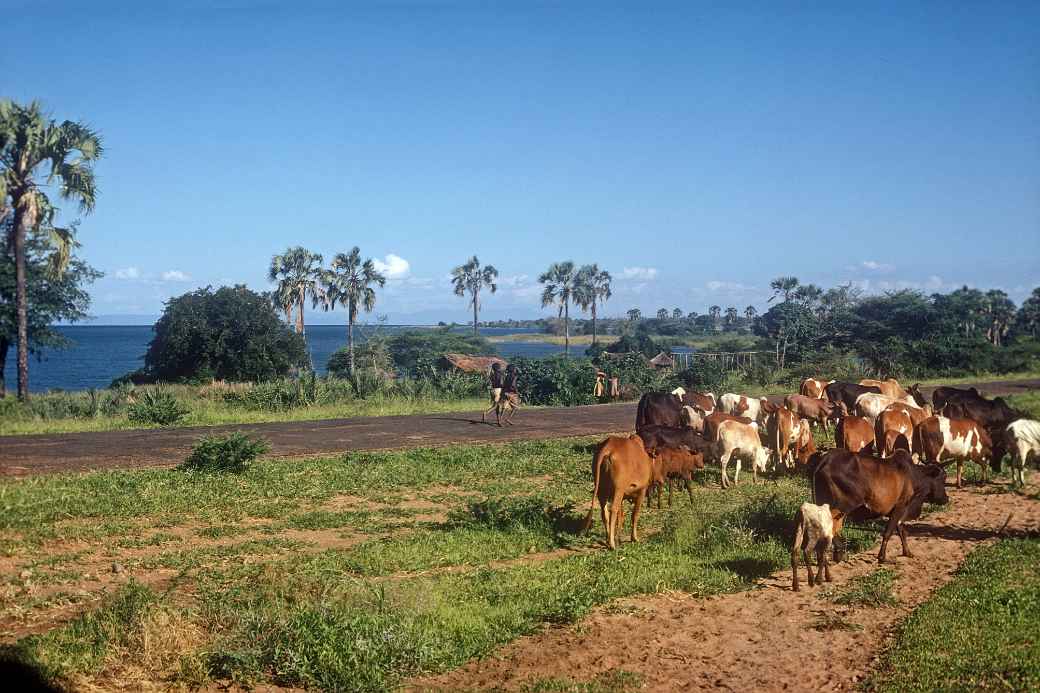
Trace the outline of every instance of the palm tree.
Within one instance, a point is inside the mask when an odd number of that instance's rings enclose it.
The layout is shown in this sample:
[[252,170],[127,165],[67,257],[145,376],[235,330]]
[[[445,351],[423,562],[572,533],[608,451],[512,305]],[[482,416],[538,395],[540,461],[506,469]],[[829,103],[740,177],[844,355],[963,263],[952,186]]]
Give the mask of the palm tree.
[[497,269],[490,265],[481,267],[478,257],[474,255],[467,263],[454,268],[452,275],[452,280],[454,287],[454,293],[459,296],[464,296],[467,290],[471,297],[471,303],[473,310],[473,325],[474,335],[478,335],[478,314],[480,305],[479,296],[481,288],[488,287],[491,293],[495,293],[497,289],[495,281],[499,274]]
[[744,310],[744,314],[746,318],[749,323],[753,322],[753,321],[757,314],[757,310],[753,305],[748,305]]
[[565,354],[569,354],[569,305],[574,297],[577,280],[574,263],[570,260],[560,263],[553,263],[539,278],[539,282],[545,285],[541,299],[541,304],[543,308],[554,303],[559,303],[559,315],[564,319],[565,339]]
[[323,272],[321,278],[323,287],[320,300],[325,310],[334,309],[337,303],[347,307],[348,315],[348,328],[347,333],[350,371],[353,375],[355,366],[354,353],[353,327],[357,317],[359,305],[365,312],[372,312],[376,302],[376,294],[372,285],[385,286],[386,277],[377,270],[371,258],[361,261],[359,248],[355,246],[349,254],[339,253],[332,260],[331,269]]
[[639,320],[642,318],[640,309],[636,308],[633,308],[628,310],[626,314],[629,320],[634,322]]
[[321,287],[319,281],[321,277],[323,257],[298,246],[289,248],[284,254],[272,256],[268,277],[269,281],[278,283],[274,293],[278,296],[278,303],[286,310],[287,322],[291,317],[291,306],[296,309],[296,332],[305,336],[304,304],[309,296],[315,304],[321,301]]
[[683,316],[683,310],[677,307],[672,310],[672,320],[681,320]]
[[731,327],[735,324],[739,314],[735,307],[728,307],[725,312],[726,325]]
[[721,314],[721,310],[720,306],[716,305],[709,306],[709,314],[713,322],[714,329],[717,331],[718,329],[718,321]]
[[796,290],[799,285],[799,281],[796,277],[790,276],[784,276],[774,279],[770,284],[770,288],[774,289],[774,295],[767,301],[772,302],[778,295],[782,294],[784,298],[783,302],[788,302],[792,293]]
[[577,288],[575,294],[575,302],[584,310],[591,311],[592,324],[593,344],[597,344],[597,310],[599,302],[608,300],[612,296],[611,287],[611,275],[605,270],[600,270],[596,263],[583,266],[578,273]]
[[657,319],[662,321],[668,319],[669,313],[666,308],[660,308],[657,312]]
[[[59,124],[45,116],[39,103],[34,101],[25,107],[5,99],[0,102],[0,221],[13,213],[7,245],[13,252],[15,261],[17,330],[17,386],[19,400],[28,400],[28,309],[26,263],[26,243],[27,233],[52,220],[54,211],[39,184],[57,184],[59,195],[64,199],[77,201],[81,212],[90,213],[94,208],[97,193],[93,164],[103,153],[100,135],[84,124],[67,120]],[[59,257],[67,257],[67,249],[62,251],[61,244],[66,241],[58,234]],[[40,180],[45,167],[47,176]]]

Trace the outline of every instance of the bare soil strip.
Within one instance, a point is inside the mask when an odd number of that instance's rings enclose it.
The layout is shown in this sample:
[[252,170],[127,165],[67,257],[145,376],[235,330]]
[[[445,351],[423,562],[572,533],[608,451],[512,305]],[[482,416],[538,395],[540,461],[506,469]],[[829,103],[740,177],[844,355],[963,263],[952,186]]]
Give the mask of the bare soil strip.
[[953,505],[910,526],[911,558],[901,557],[897,541],[889,548],[890,564],[897,574],[893,592],[900,603],[890,608],[837,606],[828,596],[851,579],[877,570],[876,551],[860,553],[833,569],[835,583],[809,590],[803,580],[802,592],[792,593],[790,570],[774,574],[749,591],[703,599],[677,593],[619,600],[572,627],[546,629],[542,633],[517,640],[490,656],[443,675],[412,681],[411,690],[452,690],[517,689],[534,680],[559,677],[588,682],[604,671],[618,669],[640,674],[646,691],[667,691],[696,689],[751,690],[852,690],[871,671],[894,627],[938,587],[946,582],[971,550],[999,536],[1040,531],[1040,502],[1018,494],[1000,493],[1001,483],[950,493]]
[[[535,408],[522,410],[514,419],[516,425],[503,428],[481,423],[480,412],[470,412],[261,424],[0,437],[0,475],[19,476],[100,469],[132,468],[173,466],[183,461],[193,444],[202,436],[224,434],[235,431],[266,437],[272,444],[271,457],[290,457],[343,453],[351,451],[389,450],[471,443],[498,443],[521,440],[569,437],[630,430],[634,423],[636,403],[563,408]],[[1040,388],[1040,380],[977,382],[977,387],[992,395],[1021,393]]]

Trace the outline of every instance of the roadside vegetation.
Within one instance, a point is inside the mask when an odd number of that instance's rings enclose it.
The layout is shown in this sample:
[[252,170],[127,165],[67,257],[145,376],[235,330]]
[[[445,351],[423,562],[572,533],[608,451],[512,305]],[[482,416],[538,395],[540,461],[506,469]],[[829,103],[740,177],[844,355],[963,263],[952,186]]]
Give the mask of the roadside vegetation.
[[[594,438],[352,455],[301,462],[261,461],[231,475],[156,469],[2,481],[0,622],[6,654],[27,661],[57,681],[100,685],[117,679],[200,685],[211,681],[384,691],[407,677],[450,669],[548,623],[571,623],[613,598],[673,589],[704,595],[744,589],[787,562],[788,521],[809,490],[804,479],[793,476],[720,494],[715,470],[700,474],[693,512],[685,503],[643,515],[644,541],[614,553],[603,550],[599,522],[589,536],[575,534],[590,499],[589,468]],[[852,529],[853,549],[873,543],[876,531]],[[545,681],[542,690],[558,690],[563,681]]]
[[975,550],[957,572],[953,580],[942,587],[925,603],[917,608],[900,629],[877,671],[865,684],[865,689],[872,691],[955,691],[989,688],[1008,690],[1037,690],[1040,686],[1040,538],[1034,537],[1008,539]]

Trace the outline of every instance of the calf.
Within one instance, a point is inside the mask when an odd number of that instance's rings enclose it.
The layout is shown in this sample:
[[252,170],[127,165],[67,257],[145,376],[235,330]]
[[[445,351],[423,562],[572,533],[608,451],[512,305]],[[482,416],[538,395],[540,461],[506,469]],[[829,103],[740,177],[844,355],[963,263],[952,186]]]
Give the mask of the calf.
[[880,388],[873,386],[863,386],[852,383],[835,381],[827,385],[825,389],[825,393],[828,401],[840,407],[844,407],[845,413],[853,413],[855,409],[855,403],[857,398],[862,395],[868,393],[881,394]]
[[768,452],[762,445],[759,437],[757,424],[732,421],[722,421],[718,428],[718,438],[713,447],[713,457],[719,460],[722,476],[722,488],[728,488],[729,480],[726,468],[730,458],[735,460],[734,484],[738,483],[738,479],[742,460],[747,460],[751,467],[753,478],[753,483],[757,483],[757,471],[765,472],[768,459]]
[[[906,441],[912,440],[913,423],[909,414],[904,408],[889,408],[882,411],[875,421],[874,433],[878,453],[883,457],[891,456],[899,436],[903,435]],[[890,438],[889,433],[894,433]]]
[[874,430],[870,423],[865,419],[857,416],[843,416],[837,423],[835,433],[835,444],[839,447],[854,453],[873,450],[875,445]]
[[[700,452],[695,452],[683,445],[678,447],[660,447],[656,449],[656,457],[660,465],[660,474],[667,484],[669,493],[668,505],[672,508],[672,483],[673,479],[681,480],[688,494],[692,507],[693,503],[692,491],[690,484],[693,479],[693,472],[704,469],[704,455]],[[661,509],[661,497],[663,493],[663,488],[656,484],[654,486],[657,490],[657,507]]]
[[834,380],[824,381],[819,379],[807,378],[802,381],[800,387],[799,394],[808,397],[817,399],[821,399],[825,397],[824,388],[831,383],[835,382]]
[[703,419],[703,437],[710,442],[718,441],[718,436],[719,426],[726,421],[734,421],[745,424],[753,424],[754,422],[748,417],[730,415],[719,411],[717,411]]
[[[792,591],[799,591],[798,568],[798,551],[802,552],[807,574],[808,583],[810,587],[823,581],[832,581],[827,558],[834,536],[834,521],[829,505],[818,506],[811,503],[803,503],[794,517],[796,530],[791,552],[792,580]],[[815,582],[809,559],[809,550],[815,551],[818,570]]]
[[654,425],[644,427],[637,434],[641,439],[648,454],[654,455],[659,448],[677,448],[684,446],[694,453],[706,453],[710,452],[711,445],[699,434],[690,427],[671,427]]
[[638,403],[635,427],[637,431],[647,425],[661,425],[675,427],[681,426],[682,401],[679,396],[673,394],[656,392],[643,394]]
[[811,422],[822,425],[826,431],[828,421],[836,418],[838,410],[836,406],[826,400],[818,399],[803,395],[788,395],[784,401],[784,406],[804,419]]
[[[898,530],[904,556],[912,556],[908,546],[904,522],[919,517],[924,502],[945,503],[949,502],[945,489],[945,473],[942,468],[934,465],[914,465],[906,451],[899,451],[888,460],[835,448],[817,458],[813,478],[814,499],[817,503],[828,504],[834,513],[834,536],[839,535],[846,518],[859,521],[881,516],[888,518],[878,556],[878,563],[885,561],[888,542],[892,534]],[[835,560],[840,562],[840,552],[836,547]]]
[[1040,459],[1040,422],[1028,419],[1020,419],[1008,425],[1002,432],[1007,450],[1011,453],[1012,463],[1012,486],[1025,485],[1025,467],[1030,458],[1036,460]]
[[948,463],[955,460],[957,465],[957,477],[956,486],[961,489],[964,460],[968,459],[981,466],[984,482],[986,475],[985,462],[992,458],[992,440],[984,427],[969,419],[951,419],[944,416],[931,416],[913,429],[913,452],[919,457],[932,464]]
[[623,502],[625,498],[631,499],[633,504],[631,537],[633,542],[639,541],[638,528],[638,517],[647,490],[652,484],[663,482],[659,464],[650,458],[640,438],[634,434],[627,437],[610,436],[601,444],[594,455],[592,466],[594,485],[589,512],[583,524],[582,531],[587,531],[591,526],[596,503],[599,501],[609,549],[615,549],[624,519]]
[[803,425],[808,428],[808,424],[801,421],[798,416],[786,408],[778,408],[767,420],[767,430],[766,437],[767,443],[776,455],[777,465],[783,464],[789,468],[793,466],[793,451],[792,444],[798,443]]

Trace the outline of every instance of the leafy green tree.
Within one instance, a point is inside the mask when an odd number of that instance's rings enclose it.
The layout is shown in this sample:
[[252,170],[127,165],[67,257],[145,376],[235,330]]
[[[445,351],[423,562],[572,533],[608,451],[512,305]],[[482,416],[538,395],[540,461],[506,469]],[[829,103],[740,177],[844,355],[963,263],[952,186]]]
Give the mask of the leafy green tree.
[[987,292],[985,296],[985,310],[988,317],[987,338],[993,346],[1000,347],[1004,338],[1009,332],[1015,317],[1015,306],[1006,293],[1001,290],[994,289]]
[[565,354],[569,354],[569,305],[573,301],[577,282],[577,275],[574,264],[571,260],[559,263],[553,263],[539,278],[539,282],[545,285],[541,299],[542,308],[555,304],[559,306],[559,316],[564,320]]
[[1023,302],[1016,316],[1016,322],[1018,330],[1035,338],[1040,334],[1040,287],[1036,287],[1033,291],[1031,295]]
[[493,295],[497,289],[495,281],[499,274],[497,269],[491,265],[482,267],[476,255],[473,255],[465,264],[455,267],[452,274],[452,280],[454,287],[454,293],[459,296],[464,296],[468,292],[470,296],[470,303],[473,309],[473,327],[474,335],[478,334],[478,316],[480,305],[479,295],[482,288],[487,288]]
[[769,300],[770,302],[782,294],[784,303],[790,300],[792,293],[796,290],[799,285],[799,281],[796,277],[790,276],[782,276],[771,281],[770,286],[774,291],[773,295]]
[[56,185],[61,198],[77,202],[81,213],[91,213],[97,200],[93,164],[102,154],[101,138],[97,133],[82,123],[67,120],[59,124],[47,117],[37,101],[25,106],[4,99],[0,104],[0,221],[12,217],[5,245],[14,256],[18,397],[23,401],[28,399],[28,357],[30,348],[27,240],[29,233],[45,225],[54,230],[52,236],[58,243],[59,256],[69,257],[69,231],[51,226],[55,211],[40,185]]
[[267,279],[277,285],[274,293],[275,303],[285,311],[287,323],[291,322],[292,310],[296,309],[296,332],[305,336],[304,306],[309,297],[317,303],[322,298],[320,280],[322,271],[321,266],[323,259],[320,254],[313,253],[300,246],[288,248],[284,254],[272,256]]
[[435,364],[444,354],[451,353],[484,356],[495,355],[496,349],[484,336],[455,332],[448,328],[444,329],[404,331],[393,335],[386,339],[386,346],[394,366],[399,372],[415,374],[422,364]]
[[368,313],[375,309],[376,298],[374,286],[385,287],[386,277],[377,270],[372,259],[361,260],[359,248],[355,246],[348,254],[340,253],[335,256],[331,264],[331,270],[325,271],[321,274],[321,283],[323,287],[321,294],[321,304],[325,310],[333,310],[337,303],[346,307],[348,315],[347,343],[349,366],[353,373],[355,367],[353,328],[357,318],[359,307]]
[[148,380],[173,381],[214,378],[240,382],[247,381],[258,382],[286,375],[292,368],[305,366],[309,361],[304,338],[284,325],[267,297],[239,285],[215,290],[208,287],[184,294],[167,302],[163,314],[154,327],[155,334],[145,355],[145,376]]
[[[86,318],[91,297],[84,287],[103,275],[75,256],[76,241],[72,240],[62,273],[55,273],[55,255],[59,253],[51,241],[49,231],[43,227],[29,231],[25,244],[26,270],[26,292],[31,309],[27,330],[30,354],[38,354],[46,348],[62,348],[69,345],[68,340],[52,326],[57,322],[74,323]],[[17,340],[16,278],[15,260],[10,254],[0,253],[0,397],[6,396],[4,373],[9,346]],[[8,218],[7,223],[0,226],[0,235],[6,235],[13,220]]]
[[607,300],[612,296],[611,287],[612,276],[605,270],[600,270],[597,264],[584,265],[579,272],[575,294],[575,302],[583,309],[591,312],[593,344],[597,344],[597,313],[599,303]]

